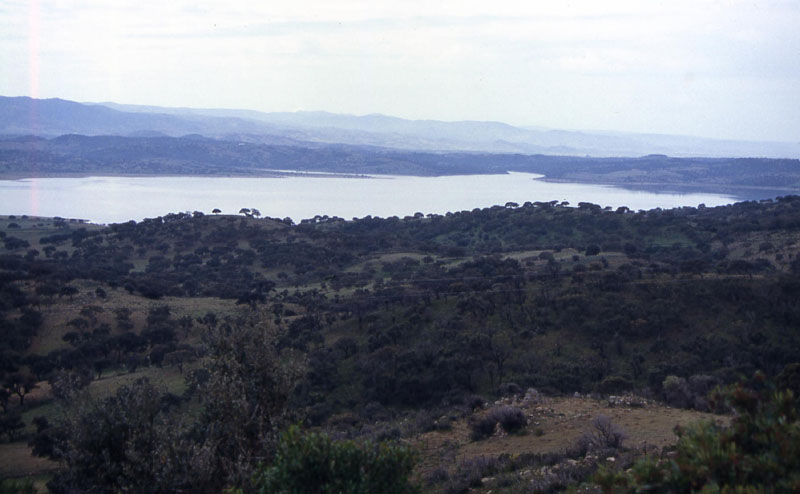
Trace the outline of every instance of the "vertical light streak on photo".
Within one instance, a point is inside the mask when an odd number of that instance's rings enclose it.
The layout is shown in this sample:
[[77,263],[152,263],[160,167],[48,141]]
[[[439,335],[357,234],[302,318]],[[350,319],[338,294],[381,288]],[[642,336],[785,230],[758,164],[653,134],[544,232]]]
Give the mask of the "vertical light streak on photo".
[[[29,83],[29,93],[32,98],[39,98],[40,69],[41,15],[39,0],[31,0],[29,6],[29,51],[28,55]],[[39,191],[35,181],[31,188],[30,197],[31,210],[34,216],[38,215],[39,207]],[[40,130],[38,123],[37,106],[32,104],[29,116],[29,122],[32,133],[38,134]],[[29,163],[30,170],[34,177],[38,171],[34,153],[32,153]]]

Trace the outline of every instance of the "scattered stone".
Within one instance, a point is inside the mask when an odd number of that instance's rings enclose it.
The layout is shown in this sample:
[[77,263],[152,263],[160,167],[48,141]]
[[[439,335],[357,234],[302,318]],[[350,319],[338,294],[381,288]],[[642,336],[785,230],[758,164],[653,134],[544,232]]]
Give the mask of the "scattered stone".
[[622,407],[628,409],[625,411],[630,411],[631,408],[644,408],[650,404],[647,399],[631,394],[618,396],[614,395],[608,396],[608,407]]

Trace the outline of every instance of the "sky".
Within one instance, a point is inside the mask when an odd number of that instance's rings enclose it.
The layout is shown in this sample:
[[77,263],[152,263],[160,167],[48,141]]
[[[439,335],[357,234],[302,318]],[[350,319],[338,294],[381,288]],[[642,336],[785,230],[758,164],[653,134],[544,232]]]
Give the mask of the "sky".
[[512,124],[564,129],[605,130],[690,135],[730,139],[800,142],[800,1],[620,0],[477,1],[409,0],[211,1],[195,0],[1,0],[0,11],[0,95],[203,108],[237,108],[270,111],[320,110],[359,115],[377,113],[415,119],[504,121]]

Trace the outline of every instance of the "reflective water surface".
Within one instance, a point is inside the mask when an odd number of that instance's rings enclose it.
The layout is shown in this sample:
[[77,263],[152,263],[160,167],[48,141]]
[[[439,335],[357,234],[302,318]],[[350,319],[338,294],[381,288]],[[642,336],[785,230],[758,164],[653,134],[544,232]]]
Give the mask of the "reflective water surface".
[[610,186],[543,182],[541,176],[519,172],[501,175],[479,175],[432,177],[391,176],[355,177],[327,177],[299,175],[281,178],[160,177],[113,177],[45,178],[0,181],[0,214],[20,214],[87,219],[97,223],[113,223],[159,216],[172,212],[199,211],[209,213],[216,207],[224,213],[236,213],[242,208],[257,208],[263,216],[290,217],[297,222],[318,215],[337,216],[348,219],[369,215],[383,217],[412,215],[417,212],[439,214],[505,204],[544,201],[588,202],[611,207],[626,206],[634,210],[699,205],[713,206],[735,202],[735,197],[699,193],[681,194],[634,191]]

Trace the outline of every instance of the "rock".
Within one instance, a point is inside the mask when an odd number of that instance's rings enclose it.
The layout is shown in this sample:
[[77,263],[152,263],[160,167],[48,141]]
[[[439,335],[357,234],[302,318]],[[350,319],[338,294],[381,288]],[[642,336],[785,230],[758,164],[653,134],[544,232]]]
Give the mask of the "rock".
[[609,396],[607,403],[609,407],[625,407],[627,412],[632,408],[643,408],[648,404],[646,399],[630,394],[628,395],[619,396],[613,395]]
[[542,397],[540,393],[534,388],[528,388],[521,402],[524,406],[528,406],[541,403],[542,401]]

